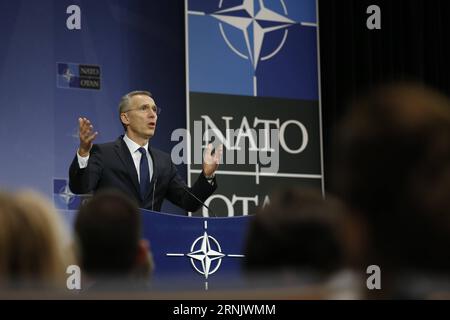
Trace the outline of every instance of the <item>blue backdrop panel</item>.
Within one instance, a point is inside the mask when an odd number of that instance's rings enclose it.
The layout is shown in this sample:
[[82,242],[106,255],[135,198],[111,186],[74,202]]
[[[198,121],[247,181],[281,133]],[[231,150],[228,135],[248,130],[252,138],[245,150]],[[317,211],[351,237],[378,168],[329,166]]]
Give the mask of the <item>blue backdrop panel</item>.
[[[170,140],[171,131],[186,125],[185,97],[184,24],[184,5],[182,1],[161,2],[157,1],[127,0],[68,1],[64,0],[20,0],[16,1],[0,1],[0,107],[2,111],[0,130],[0,145],[5,146],[0,171],[0,185],[7,188],[33,187],[51,196],[54,186],[54,178],[67,179],[69,165],[73,158],[78,144],[77,131],[77,120],[79,116],[89,117],[99,134],[96,142],[100,143],[115,140],[123,131],[118,118],[118,101],[123,94],[135,89],[146,89],[151,91],[163,112],[159,118],[155,137],[151,141],[151,145],[169,152],[173,145]],[[58,83],[58,64],[93,65],[100,67],[100,90],[73,88],[62,88]],[[66,21],[70,15],[65,12],[70,5],[78,5],[81,10],[81,30],[69,30],[66,26]],[[182,211],[169,205],[163,209],[170,212]],[[182,176],[186,177],[186,168],[181,165],[179,169]]]
[[[318,100],[317,50],[316,15],[315,0],[269,0],[248,2],[227,0],[218,1],[198,0],[188,0],[189,32],[189,91],[194,92],[204,92],[253,96],[256,89],[258,96],[314,100]],[[245,17],[249,19],[248,4],[252,4],[258,24],[261,28],[267,28],[262,36],[261,52],[254,57],[254,30],[250,24],[245,30],[247,37],[245,42],[244,31],[217,18],[228,19]],[[258,20],[261,2],[268,11],[267,15],[280,15],[289,20],[287,24]],[[270,27],[278,25],[282,27],[273,31],[268,31]],[[225,9],[230,11],[221,15],[217,12]],[[253,75],[257,78],[256,88],[253,84]],[[252,64],[257,60],[256,67]],[[268,20],[277,18],[269,17]]]

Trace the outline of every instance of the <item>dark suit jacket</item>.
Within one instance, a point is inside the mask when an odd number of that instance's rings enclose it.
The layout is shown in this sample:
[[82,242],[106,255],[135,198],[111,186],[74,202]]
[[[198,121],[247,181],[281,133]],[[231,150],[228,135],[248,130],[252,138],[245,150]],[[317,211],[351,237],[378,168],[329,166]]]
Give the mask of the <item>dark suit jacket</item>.
[[116,189],[123,192],[136,199],[140,207],[149,210],[159,211],[165,198],[180,207],[188,211],[197,211],[202,205],[182,187],[186,188],[203,202],[214,192],[217,187],[215,179],[211,185],[202,173],[192,187],[188,188],[177,172],[175,165],[171,161],[170,155],[154,148],[149,148],[153,163],[153,174],[149,191],[143,200],[141,197],[137,173],[129,150],[121,135],[115,142],[94,145],[91,150],[87,168],[81,169],[76,155],[69,169],[69,188],[76,194],[85,194],[102,189]]

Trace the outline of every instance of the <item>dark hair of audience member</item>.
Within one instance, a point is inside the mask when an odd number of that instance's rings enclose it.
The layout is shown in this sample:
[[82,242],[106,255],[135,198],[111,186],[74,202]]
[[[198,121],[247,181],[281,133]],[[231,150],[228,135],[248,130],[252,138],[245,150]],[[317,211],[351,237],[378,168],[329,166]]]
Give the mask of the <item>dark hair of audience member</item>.
[[141,218],[137,204],[131,199],[119,192],[109,190],[98,193],[85,204],[81,206],[75,222],[75,230],[80,246],[82,270],[96,280],[100,279],[107,280],[125,280],[128,276],[145,277],[149,278],[153,267],[148,245],[145,240],[141,240]]
[[278,274],[285,271],[289,273],[309,273],[321,277],[328,276],[344,268],[351,268],[360,254],[362,244],[358,229],[352,220],[348,217],[345,206],[339,201],[331,196],[324,200],[320,191],[313,189],[300,189],[290,188],[276,192],[272,195],[270,204],[260,209],[250,223],[246,241],[244,265],[244,270],[250,275],[255,275],[267,273]]
[[417,84],[402,83],[383,86],[355,101],[339,129],[339,136],[335,151],[337,157],[333,178],[334,191],[339,195],[357,212],[366,219],[370,230],[371,248],[367,264],[375,264],[380,266],[385,275],[394,272],[399,273],[405,270],[436,273],[450,274],[450,188],[450,104],[448,98],[433,90]]

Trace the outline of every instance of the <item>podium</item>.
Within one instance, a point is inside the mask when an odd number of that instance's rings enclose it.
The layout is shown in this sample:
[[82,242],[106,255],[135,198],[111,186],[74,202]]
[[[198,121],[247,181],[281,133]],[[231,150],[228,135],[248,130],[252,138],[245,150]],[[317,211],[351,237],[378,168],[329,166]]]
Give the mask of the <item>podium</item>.
[[[141,209],[143,238],[149,240],[155,266],[152,282],[162,285],[170,282],[172,286],[183,281],[188,286],[196,289],[203,288],[207,289],[217,283],[223,288],[224,283],[231,283],[230,279],[239,282],[242,277],[242,263],[246,232],[251,216],[229,217],[191,217],[157,212]],[[77,210],[65,210],[60,206],[59,210],[71,231]]]
[[150,241],[151,248],[156,266],[154,276],[163,279],[170,277],[176,277],[193,283],[216,280],[222,282],[228,279],[240,279],[246,232],[251,216],[216,218],[191,217],[141,210],[143,229],[143,236]]

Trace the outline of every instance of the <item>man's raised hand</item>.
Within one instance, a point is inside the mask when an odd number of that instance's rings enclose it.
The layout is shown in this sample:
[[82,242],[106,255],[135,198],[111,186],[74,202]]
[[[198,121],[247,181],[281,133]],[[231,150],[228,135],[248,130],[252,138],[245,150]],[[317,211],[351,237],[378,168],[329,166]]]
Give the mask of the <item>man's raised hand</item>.
[[215,150],[214,154],[212,154],[212,150],[213,148],[212,144],[209,144],[206,149],[204,155],[203,170],[204,174],[208,177],[213,175],[217,169],[222,156],[223,149],[223,145],[222,144]]
[[98,132],[93,132],[93,127],[90,121],[86,118],[80,118],[78,119],[79,125],[79,132],[80,144],[79,148],[78,153],[81,157],[85,157],[88,156],[91,149],[93,145],[94,140],[98,134]]

